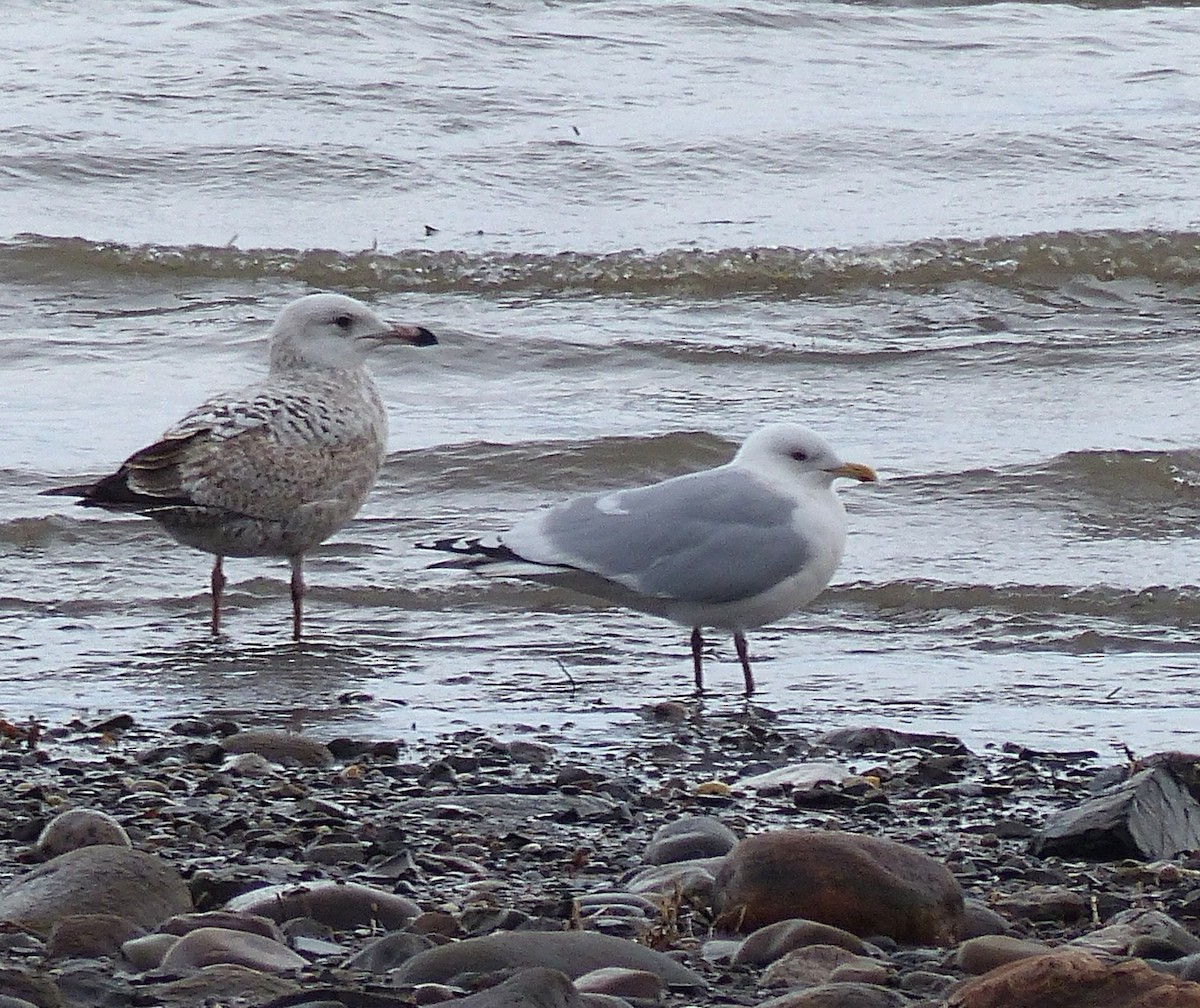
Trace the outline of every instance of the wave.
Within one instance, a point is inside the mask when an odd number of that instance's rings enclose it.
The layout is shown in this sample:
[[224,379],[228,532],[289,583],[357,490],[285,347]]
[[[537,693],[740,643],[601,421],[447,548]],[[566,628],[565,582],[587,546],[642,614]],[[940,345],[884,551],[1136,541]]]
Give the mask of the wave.
[[898,245],[844,249],[780,247],[558,253],[554,254],[403,250],[398,252],[271,249],[202,246],[130,245],[79,238],[24,234],[0,245],[0,280],[39,284],[47,278],[121,279],[130,277],[300,281],[314,287],[396,292],[503,294],[519,293],[564,296],[682,296],[712,298],[742,295],[785,299],[865,288],[932,288],[976,280],[1008,287],[1052,286],[1077,277],[1186,282],[1200,280],[1200,231],[1067,231],[982,239],[934,238]]

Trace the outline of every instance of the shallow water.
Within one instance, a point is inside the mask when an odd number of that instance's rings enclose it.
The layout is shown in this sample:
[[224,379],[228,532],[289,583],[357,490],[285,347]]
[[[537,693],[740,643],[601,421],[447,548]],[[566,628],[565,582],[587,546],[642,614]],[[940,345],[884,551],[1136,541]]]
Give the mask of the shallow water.
[[[639,483],[723,461],[747,432],[768,419],[803,419],[884,477],[880,485],[844,487],[852,535],[835,583],[809,611],[750,634],[763,706],[804,727],[870,722],[1056,747],[1190,748],[1199,741],[1200,439],[1196,438],[1200,245],[1194,189],[1199,11],[1183,6],[745,4],[731,10],[698,1],[673,4],[423,5],[140,3],[113,12],[31,5],[0,49],[6,104],[0,160],[0,358],[5,361],[0,468],[0,715],[54,717],[113,707],[156,721],[183,711],[254,711],[265,721],[420,737],[459,724],[538,727],[595,743],[625,729],[644,703],[687,693],[691,675],[683,630],[559,592],[428,569],[416,540],[503,528],[517,514],[568,493]],[[437,350],[381,352],[371,365],[392,411],[392,458],[361,516],[309,560],[308,642],[290,644],[284,562],[231,560],[226,638],[206,638],[208,559],[174,544],[147,521],[83,512],[36,490],[113,466],[209,393],[255,379],[265,366],[262,336],[280,305],[311,289],[343,289],[442,336]],[[736,708],[741,677],[729,641],[714,638],[706,710]]]

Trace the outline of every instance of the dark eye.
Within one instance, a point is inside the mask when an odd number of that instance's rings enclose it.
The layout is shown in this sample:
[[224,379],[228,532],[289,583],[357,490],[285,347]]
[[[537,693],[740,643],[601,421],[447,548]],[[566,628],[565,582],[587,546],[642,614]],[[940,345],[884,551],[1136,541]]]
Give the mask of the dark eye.
[[352,327],[353,319],[351,315],[347,314],[342,314],[333,319],[334,324],[344,331],[348,331]]
[[790,452],[790,456],[794,461],[803,462],[807,461],[809,457],[807,452],[801,449],[797,449]]

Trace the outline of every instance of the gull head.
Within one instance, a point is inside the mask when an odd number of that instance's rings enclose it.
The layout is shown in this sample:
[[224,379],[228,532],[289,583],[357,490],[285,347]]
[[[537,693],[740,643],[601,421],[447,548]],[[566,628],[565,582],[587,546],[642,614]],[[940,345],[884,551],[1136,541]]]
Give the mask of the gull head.
[[878,478],[870,467],[858,463],[844,462],[829,444],[813,431],[799,424],[781,423],[759,428],[746,439],[734,459],[735,463],[778,475],[787,479],[828,486],[839,476],[872,483]]
[[341,294],[319,293],[305,296],[287,305],[276,319],[271,331],[271,370],[316,368],[347,369],[359,367],[369,351],[385,343],[400,343],[419,346],[437,344],[436,337],[424,327],[391,324],[362,302]]

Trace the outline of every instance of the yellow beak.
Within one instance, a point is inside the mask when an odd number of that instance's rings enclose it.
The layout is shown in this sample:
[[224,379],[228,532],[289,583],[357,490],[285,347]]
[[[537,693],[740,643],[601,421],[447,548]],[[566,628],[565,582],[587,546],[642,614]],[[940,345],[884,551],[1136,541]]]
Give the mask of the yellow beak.
[[868,466],[856,463],[845,463],[839,466],[826,470],[833,475],[856,479],[861,482],[873,482],[877,480],[876,473]]

